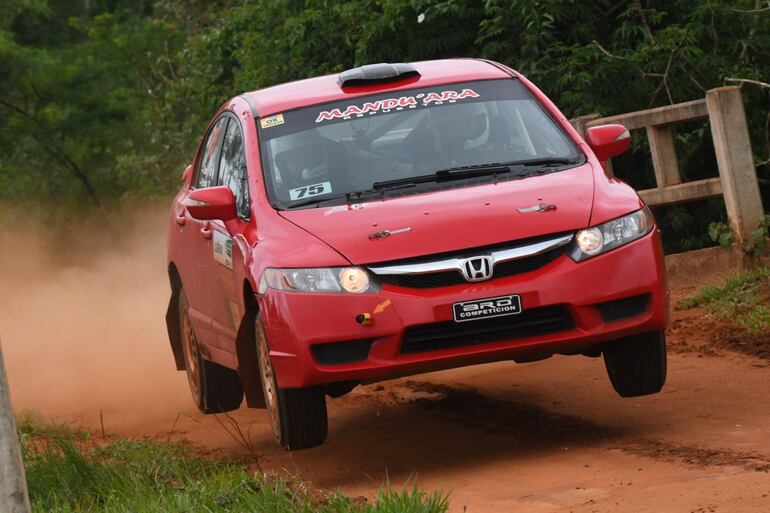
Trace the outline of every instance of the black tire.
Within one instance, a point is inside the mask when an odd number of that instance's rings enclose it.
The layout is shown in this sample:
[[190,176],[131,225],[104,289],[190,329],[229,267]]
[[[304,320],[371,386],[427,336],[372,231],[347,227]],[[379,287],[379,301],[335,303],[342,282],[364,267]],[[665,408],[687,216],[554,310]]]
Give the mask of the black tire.
[[660,331],[635,335],[606,344],[603,350],[604,359],[609,378],[615,391],[622,397],[634,397],[657,393],[661,390],[666,380],[667,366],[666,345],[664,332]]
[[273,431],[278,443],[287,450],[299,450],[314,447],[322,444],[327,436],[328,428],[328,418],[324,390],[319,386],[300,388],[278,388],[269,354],[269,344],[258,314],[255,323],[255,335],[261,380],[267,409]]
[[240,379],[236,371],[207,360],[202,357],[194,329],[190,321],[188,312],[189,306],[183,287],[179,292],[179,310],[180,330],[185,367],[193,399],[199,410],[207,414],[224,412],[234,410],[240,407],[243,397],[243,391]]

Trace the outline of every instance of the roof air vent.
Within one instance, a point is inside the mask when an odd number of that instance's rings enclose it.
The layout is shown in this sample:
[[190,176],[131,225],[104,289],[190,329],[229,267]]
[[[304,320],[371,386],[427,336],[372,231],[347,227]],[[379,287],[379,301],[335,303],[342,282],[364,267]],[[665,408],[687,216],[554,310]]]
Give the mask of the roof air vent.
[[397,81],[412,77],[416,77],[420,76],[419,72],[410,64],[402,63],[380,63],[378,64],[372,64],[350,69],[340,73],[338,83],[340,87],[344,87],[359,86]]

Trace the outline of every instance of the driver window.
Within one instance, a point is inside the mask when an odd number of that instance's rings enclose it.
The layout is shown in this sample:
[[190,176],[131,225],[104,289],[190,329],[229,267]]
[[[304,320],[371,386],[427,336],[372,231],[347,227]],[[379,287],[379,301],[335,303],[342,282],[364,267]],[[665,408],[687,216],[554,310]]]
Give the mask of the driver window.
[[203,188],[214,186],[216,179],[216,175],[220,144],[224,134],[224,129],[228,121],[228,117],[223,117],[218,120],[209,133],[206,143],[200,157],[201,161],[197,178],[197,188]]
[[238,215],[244,219],[249,219],[250,213],[249,198],[247,180],[247,169],[242,134],[238,121],[232,120],[227,129],[222,146],[219,170],[218,185],[230,187],[235,197]]

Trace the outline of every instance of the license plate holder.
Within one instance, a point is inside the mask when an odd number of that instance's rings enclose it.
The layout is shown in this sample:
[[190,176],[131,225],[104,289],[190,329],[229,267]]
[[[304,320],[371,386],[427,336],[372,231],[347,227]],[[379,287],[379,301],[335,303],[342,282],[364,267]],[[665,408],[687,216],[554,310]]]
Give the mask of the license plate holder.
[[521,297],[517,294],[508,295],[469,301],[460,302],[452,304],[453,310],[453,320],[456,322],[465,322],[483,319],[520,314],[522,312]]

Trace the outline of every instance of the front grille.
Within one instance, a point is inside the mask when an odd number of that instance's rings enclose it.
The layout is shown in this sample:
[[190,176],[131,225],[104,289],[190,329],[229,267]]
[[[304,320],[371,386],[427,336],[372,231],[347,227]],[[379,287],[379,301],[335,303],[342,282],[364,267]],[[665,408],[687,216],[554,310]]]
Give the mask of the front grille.
[[413,326],[407,329],[402,342],[401,353],[406,354],[481,344],[504,340],[516,339],[564,331],[574,328],[574,322],[564,304],[526,310],[520,314],[458,323],[451,321]]
[[635,316],[643,313],[647,310],[651,297],[650,293],[621,299],[598,304],[596,306],[600,314],[605,322],[612,322]]
[[[378,275],[379,281],[385,284],[411,288],[425,289],[443,287],[468,283],[459,271],[452,270],[432,273],[408,275]],[[492,279],[516,275],[533,271],[545,266],[568,252],[570,248],[568,244],[537,255],[499,263],[494,266]]]

